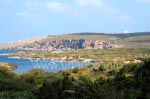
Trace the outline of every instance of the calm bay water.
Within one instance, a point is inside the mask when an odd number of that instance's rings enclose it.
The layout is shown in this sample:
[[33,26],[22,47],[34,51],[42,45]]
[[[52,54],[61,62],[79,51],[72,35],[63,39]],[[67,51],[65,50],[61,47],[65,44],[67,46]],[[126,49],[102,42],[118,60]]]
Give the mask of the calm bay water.
[[89,62],[70,62],[57,60],[39,59],[41,58],[34,59],[30,59],[18,58],[14,58],[7,55],[8,54],[13,54],[19,52],[17,51],[0,51],[0,62],[6,62],[10,64],[14,64],[17,65],[17,69],[12,72],[16,72],[14,73],[19,74],[25,73],[33,69],[41,69],[45,71],[52,72],[57,72],[62,70],[66,70],[71,68],[80,67],[86,66],[93,63]]

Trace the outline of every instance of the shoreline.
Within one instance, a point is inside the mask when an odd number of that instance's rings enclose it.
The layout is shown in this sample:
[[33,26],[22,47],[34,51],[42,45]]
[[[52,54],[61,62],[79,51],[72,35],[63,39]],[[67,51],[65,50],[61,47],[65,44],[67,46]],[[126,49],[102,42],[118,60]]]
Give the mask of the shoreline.
[[9,69],[11,71],[16,70],[17,69],[17,65],[6,63],[8,62],[0,62],[0,67],[4,68],[2,67]]
[[[37,59],[50,60],[58,61],[69,62],[97,62],[91,59],[87,59],[81,58],[77,59],[73,59],[73,57],[66,57],[56,58],[58,57],[52,58],[38,57],[33,57],[32,55],[27,57],[25,56],[26,57],[19,55],[18,56],[18,52],[16,55],[8,55],[9,57],[7,58],[21,59],[26,59],[30,60]],[[33,54],[33,53],[32,52],[32,54]]]

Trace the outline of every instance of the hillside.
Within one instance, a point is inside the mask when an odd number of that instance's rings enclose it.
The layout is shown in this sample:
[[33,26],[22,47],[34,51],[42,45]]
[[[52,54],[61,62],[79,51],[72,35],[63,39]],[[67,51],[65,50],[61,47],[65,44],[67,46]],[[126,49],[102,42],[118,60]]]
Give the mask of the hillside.
[[34,37],[36,38],[32,38],[21,40],[19,40],[15,42],[10,42],[5,44],[1,44],[0,47],[0,49],[11,49],[13,47],[18,47],[22,45],[25,45],[33,43],[36,41],[40,41],[46,38],[47,37]]
[[99,36],[97,35],[106,36],[115,36],[121,38],[125,38],[137,36],[143,36],[150,35],[150,32],[142,32],[128,33],[96,33],[86,32],[84,33],[74,33],[71,35],[95,35]]
[[50,51],[58,49],[59,50],[78,49],[89,49],[96,48],[94,49],[111,48],[121,48],[119,47],[126,48],[124,47],[133,48],[149,48],[150,44],[150,32],[145,32],[127,33],[90,33],[86,32],[88,33],[77,33],[61,35],[56,35],[58,36],[53,35],[49,35],[49,36],[33,38],[25,40],[21,40],[16,42],[9,43],[0,45],[0,49],[4,49],[19,50],[48,50]]

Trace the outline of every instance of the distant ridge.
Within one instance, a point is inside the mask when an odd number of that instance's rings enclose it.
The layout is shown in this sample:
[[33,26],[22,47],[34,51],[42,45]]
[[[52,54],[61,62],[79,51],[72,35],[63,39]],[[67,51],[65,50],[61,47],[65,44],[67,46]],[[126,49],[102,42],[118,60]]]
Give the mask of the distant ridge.
[[115,36],[123,39],[124,38],[132,37],[137,36],[141,36],[150,35],[150,32],[140,32],[126,33],[96,33],[88,32],[85,32],[81,33],[73,33],[69,35],[97,35],[110,36]]
[[82,33],[74,33],[58,35],[50,35],[42,37],[38,37],[22,40],[5,44],[0,45],[0,50],[3,49],[10,49],[17,50],[15,49],[24,50],[42,50],[57,49],[60,47],[65,48],[65,46],[68,46],[68,42],[72,41],[72,43],[70,45],[73,49],[76,44],[73,44],[73,43],[78,42],[87,41],[87,43],[82,45],[87,46],[92,44],[91,42],[95,42],[93,44],[99,42],[112,42],[110,43],[113,47],[114,45],[117,49],[118,47],[127,48],[150,48],[150,32],[143,32],[125,33],[100,33],[88,32],[84,32]]

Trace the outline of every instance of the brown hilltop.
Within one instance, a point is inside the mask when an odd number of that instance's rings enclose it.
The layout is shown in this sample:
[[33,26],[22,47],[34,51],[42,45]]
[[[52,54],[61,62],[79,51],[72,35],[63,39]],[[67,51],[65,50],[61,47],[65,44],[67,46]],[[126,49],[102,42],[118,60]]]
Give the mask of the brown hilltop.
[[[51,49],[55,49],[56,46],[57,48],[61,47],[65,47],[66,45],[61,46],[59,45],[63,43],[59,41],[68,40],[78,40],[83,39],[87,41],[88,42],[92,40],[96,41],[93,43],[96,43],[98,41],[105,42],[103,43],[114,42],[110,45],[117,47],[126,47],[130,48],[131,47],[136,48],[134,47],[146,48],[144,47],[149,48],[150,46],[150,33],[148,32],[140,32],[138,33],[106,33],[75,33],[71,34],[57,35],[51,35],[47,36],[39,37],[32,38],[18,41],[5,44],[0,45],[0,49],[11,49],[28,50],[36,50]],[[53,44],[50,43],[53,42],[59,43],[58,45],[53,43]],[[83,44],[86,46],[89,46],[85,44]],[[52,46],[53,45],[55,45],[55,47]],[[74,46],[73,43],[72,45]]]

